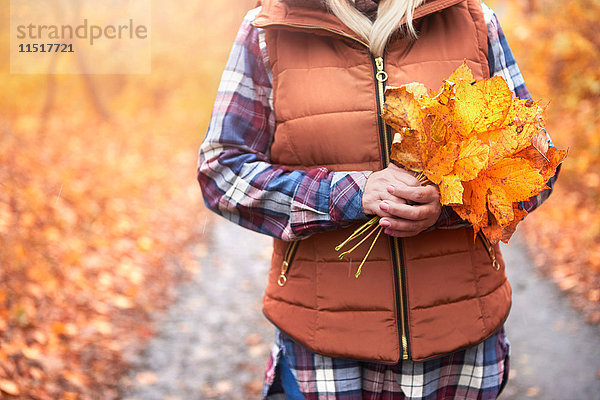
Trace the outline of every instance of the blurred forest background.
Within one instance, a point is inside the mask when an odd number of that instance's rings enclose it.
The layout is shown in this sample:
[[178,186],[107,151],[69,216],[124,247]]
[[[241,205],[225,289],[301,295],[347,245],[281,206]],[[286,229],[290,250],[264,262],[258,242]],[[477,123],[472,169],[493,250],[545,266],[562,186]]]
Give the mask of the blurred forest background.
[[[255,5],[255,0],[221,0],[217,2],[173,1],[153,4],[151,75],[10,75],[9,70],[8,4],[1,9],[0,47],[0,83],[4,94],[0,98],[0,396],[45,399],[109,398],[119,397],[119,382],[133,354],[152,336],[151,317],[170,303],[176,283],[198,268],[195,257],[201,251],[205,224],[210,223],[195,178],[197,151],[206,130],[220,75],[242,16]],[[558,148],[570,148],[554,196],[522,224],[534,262],[572,298],[574,306],[592,323],[600,323],[600,47],[600,5],[597,0],[500,0],[488,2],[495,8],[533,96],[551,101],[548,111],[549,130]]]

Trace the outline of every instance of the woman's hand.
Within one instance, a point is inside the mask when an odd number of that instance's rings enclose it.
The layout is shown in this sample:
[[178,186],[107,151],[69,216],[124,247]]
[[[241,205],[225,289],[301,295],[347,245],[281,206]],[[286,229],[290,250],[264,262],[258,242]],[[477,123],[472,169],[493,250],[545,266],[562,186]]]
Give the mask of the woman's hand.
[[441,207],[438,189],[435,185],[421,186],[418,180],[409,172],[391,163],[386,169],[372,173],[368,179],[363,194],[363,209],[366,215],[373,214],[382,217],[378,224],[385,228],[384,233],[398,237],[407,237],[414,236],[432,226],[437,220],[441,212]]

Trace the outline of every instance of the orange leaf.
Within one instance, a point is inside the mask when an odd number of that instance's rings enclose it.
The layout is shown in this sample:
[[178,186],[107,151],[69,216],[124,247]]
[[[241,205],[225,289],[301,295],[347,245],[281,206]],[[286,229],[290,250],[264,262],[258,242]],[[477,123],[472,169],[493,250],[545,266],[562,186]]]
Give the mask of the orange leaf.
[[483,227],[482,230],[484,234],[491,243],[494,244],[498,243],[498,241],[502,241],[507,244],[516,230],[517,224],[527,215],[526,211],[522,209],[518,203],[513,203],[513,209],[514,219],[510,223],[505,226],[498,225],[497,221],[493,220],[491,224]]
[[445,145],[428,161],[425,173],[431,182],[439,185],[442,180],[443,176],[450,174],[454,170],[456,161],[460,153],[460,148],[458,143],[454,142],[450,142]]
[[555,173],[558,166],[563,162],[566,157],[568,152],[565,150],[558,150],[554,147],[550,147],[546,153],[546,158],[547,162],[540,170],[540,172],[544,180],[544,181],[548,181]]
[[419,149],[420,145],[419,134],[406,128],[400,133],[396,133],[392,145],[391,154],[391,158],[401,164],[406,168],[416,172],[419,172],[423,170],[423,162],[421,158]]
[[506,225],[510,223],[514,218],[512,203],[509,199],[507,194],[503,187],[497,186],[493,186],[489,189],[488,198],[488,203],[490,211],[495,217],[497,222],[501,225]]
[[477,232],[479,230],[488,223],[487,194],[490,182],[488,180],[482,179],[477,182],[471,181],[463,183],[464,190],[463,197],[463,202],[462,206],[458,205],[453,205],[453,208],[461,218],[470,222],[474,227]]
[[[412,93],[408,91],[406,87],[401,87],[394,89],[387,89],[386,94],[387,100],[382,117],[392,128],[399,132],[404,128],[408,128],[412,130],[422,131],[422,121],[424,116],[419,104]],[[392,114],[395,118],[389,118]]]
[[525,160],[517,158],[504,159],[487,169],[484,173],[485,178],[491,181],[491,186],[495,186],[503,189],[506,194],[507,201],[511,202],[524,201],[541,192],[545,186],[545,181],[538,171],[534,168]]

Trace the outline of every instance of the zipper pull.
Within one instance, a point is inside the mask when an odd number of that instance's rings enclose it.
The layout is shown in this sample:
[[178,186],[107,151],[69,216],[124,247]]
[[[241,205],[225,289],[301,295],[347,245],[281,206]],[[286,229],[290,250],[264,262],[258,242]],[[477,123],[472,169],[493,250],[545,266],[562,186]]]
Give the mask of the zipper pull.
[[500,265],[496,258],[496,256],[494,248],[490,245],[488,248],[489,253],[492,260],[492,267],[497,271],[499,271],[501,266]]
[[497,271],[499,271],[501,266],[499,262],[497,260],[494,247],[491,244],[485,235],[481,232],[478,233],[481,238],[485,248],[492,261],[492,267]]
[[284,260],[282,264],[281,273],[278,280],[278,285],[281,287],[285,286],[285,285],[287,281],[287,276],[286,276],[288,268],[289,268],[289,262],[286,260]]
[[284,287],[287,282],[287,274],[292,259],[295,253],[296,249],[299,244],[299,241],[294,241],[289,243],[285,252],[282,263],[281,272],[277,282],[280,287]]
[[377,57],[379,58],[375,58],[376,67],[377,69],[376,78],[378,82],[383,83],[387,81],[388,77],[388,75],[386,71],[385,73],[384,66],[384,61],[382,57]]

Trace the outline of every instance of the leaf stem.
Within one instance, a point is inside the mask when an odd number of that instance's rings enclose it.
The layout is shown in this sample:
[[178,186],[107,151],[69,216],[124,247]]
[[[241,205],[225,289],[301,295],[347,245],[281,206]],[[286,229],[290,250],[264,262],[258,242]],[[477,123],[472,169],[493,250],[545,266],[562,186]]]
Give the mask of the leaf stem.
[[429,179],[428,178],[425,174],[423,170],[416,175],[415,176],[417,179],[422,185],[426,185],[430,183]]
[[362,225],[353,232],[346,240],[335,247],[335,250],[338,251],[346,245],[346,244],[360,236],[374,224],[378,223],[380,217],[376,216],[370,220]]
[[373,227],[369,233],[353,247],[350,249],[340,254],[339,257],[340,260],[346,255],[352,252],[353,251],[369,238],[374,232],[376,232],[379,226],[377,225],[370,225],[369,228]]
[[358,269],[355,275],[355,278],[358,278],[360,276],[362,269],[363,266],[371,252],[374,246],[377,241],[383,230],[383,227],[380,226],[376,229],[378,232],[371,244],[371,245],[365,256],[362,261],[358,268]]

